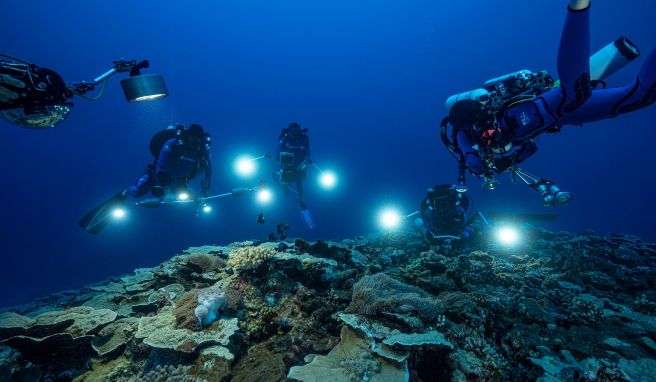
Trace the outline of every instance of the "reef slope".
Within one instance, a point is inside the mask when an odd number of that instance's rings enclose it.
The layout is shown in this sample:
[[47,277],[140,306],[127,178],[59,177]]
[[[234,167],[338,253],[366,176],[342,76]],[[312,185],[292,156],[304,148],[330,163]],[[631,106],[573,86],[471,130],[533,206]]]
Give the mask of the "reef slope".
[[367,236],[339,242],[307,242],[300,240],[272,243],[236,243],[226,246],[192,247],[158,266],[84,288],[46,296],[31,303],[0,310],[0,381],[189,381],[471,381],[656,381],[656,246],[627,235],[601,236],[591,232],[576,234],[532,230],[522,246],[509,250],[482,242],[455,247],[432,247],[412,232]]

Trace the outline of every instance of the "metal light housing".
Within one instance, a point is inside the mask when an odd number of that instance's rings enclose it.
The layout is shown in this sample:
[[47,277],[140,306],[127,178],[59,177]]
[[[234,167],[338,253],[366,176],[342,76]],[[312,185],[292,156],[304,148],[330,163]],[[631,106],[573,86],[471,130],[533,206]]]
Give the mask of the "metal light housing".
[[128,102],[141,102],[154,100],[168,96],[168,91],[162,75],[150,74],[148,75],[137,75],[121,80],[121,85],[126,98]]

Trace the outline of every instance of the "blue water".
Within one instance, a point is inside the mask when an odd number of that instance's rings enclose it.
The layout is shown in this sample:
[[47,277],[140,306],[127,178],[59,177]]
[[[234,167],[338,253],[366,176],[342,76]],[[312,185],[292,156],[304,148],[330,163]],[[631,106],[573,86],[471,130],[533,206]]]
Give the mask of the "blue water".
[[[379,206],[392,203],[409,212],[416,209],[427,187],[455,179],[455,164],[438,141],[438,123],[445,114],[444,101],[451,94],[473,88],[489,78],[524,68],[556,72],[555,57],[565,13],[565,1],[324,1],[115,1],[111,2],[7,0],[2,3],[2,51],[57,70],[68,82],[89,80],[108,69],[115,58],[150,59],[150,73],[164,74],[171,96],[163,101],[144,104],[126,104],[116,78],[111,82],[103,99],[95,103],[78,99],[69,120],[52,130],[31,131],[0,122],[1,229],[0,305],[24,302],[41,294],[78,286],[145,266],[152,266],[189,246],[264,238],[283,220],[291,224],[289,235],[311,239],[348,237],[377,230],[374,217]],[[232,161],[244,151],[256,155],[273,149],[279,130],[295,120],[311,131],[313,157],[320,166],[333,168],[340,173],[340,187],[331,193],[322,192],[310,178],[307,200],[320,228],[314,233],[304,232],[294,200],[279,193],[273,207],[257,207],[250,197],[216,203],[214,216],[197,218],[190,207],[132,210],[128,219],[95,237],[78,228],[76,221],[92,207],[134,181],[151,159],[147,145],[153,133],[176,121],[201,124],[213,134],[213,191],[222,192],[241,185],[255,185],[233,176]],[[526,163],[525,169],[552,179],[576,195],[573,204],[556,210],[562,217],[549,229],[631,233],[656,241],[653,150],[656,139],[656,106],[612,120],[566,129],[562,133],[540,139],[541,152]],[[656,43],[653,22],[656,6],[652,0],[624,2],[596,0],[592,12],[592,50],[596,50],[622,34],[629,36],[647,53]],[[471,179],[472,196],[478,209],[537,213],[545,210],[534,193],[503,178],[503,184],[494,192],[484,191]],[[637,61],[610,79],[610,86],[630,82],[640,67]],[[262,178],[270,179],[271,162],[259,171]],[[255,223],[260,211],[268,218],[265,227]]]

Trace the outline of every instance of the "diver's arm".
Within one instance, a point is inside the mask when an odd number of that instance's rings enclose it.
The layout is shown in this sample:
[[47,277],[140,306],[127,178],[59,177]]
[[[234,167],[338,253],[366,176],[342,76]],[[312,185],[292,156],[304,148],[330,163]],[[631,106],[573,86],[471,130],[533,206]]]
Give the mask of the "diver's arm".
[[458,132],[457,137],[458,144],[461,150],[466,161],[466,165],[474,175],[479,176],[485,173],[485,167],[483,162],[476,151],[472,146],[471,142],[464,129],[463,129]]

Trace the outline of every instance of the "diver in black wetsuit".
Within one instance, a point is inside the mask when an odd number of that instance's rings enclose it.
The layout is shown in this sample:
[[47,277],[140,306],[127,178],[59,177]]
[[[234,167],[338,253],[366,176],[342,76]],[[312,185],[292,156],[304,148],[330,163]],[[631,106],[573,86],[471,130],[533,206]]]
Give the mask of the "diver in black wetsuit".
[[187,126],[177,124],[155,134],[150,143],[150,150],[155,159],[138,178],[135,183],[93,209],[79,221],[79,225],[84,229],[93,234],[98,234],[108,225],[113,214],[126,205],[128,197],[140,198],[150,193],[158,198],[163,197],[165,201],[169,196],[184,201],[192,196],[188,193],[188,183],[202,174],[200,196],[199,200],[205,197],[210,186],[212,171],[211,158],[210,154],[211,140],[210,136],[200,125],[194,124]]
[[147,168],[132,186],[128,187],[127,192],[130,196],[137,198],[142,197],[150,191],[154,196],[161,196],[167,188],[179,188],[186,189],[188,182],[202,173],[201,186],[201,196],[206,196],[210,183],[212,172],[210,149],[211,143],[211,137],[200,125],[192,124],[188,127],[180,124],[159,132],[151,139],[150,150],[156,160],[151,164]]
[[437,244],[447,241],[465,239],[469,239],[476,228],[475,220],[478,214],[471,214],[471,202],[466,193],[459,192],[449,184],[440,184],[428,189],[427,195],[421,203],[419,212],[421,217],[421,224],[419,227],[427,241],[433,244]]
[[[646,107],[656,102],[656,49],[651,51],[634,81],[623,87],[600,89],[594,89],[594,85],[613,72],[604,69],[617,65],[618,60],[627,62],[638,57],[639,51],[627,38],[621,38],[614,42],[615,56],[612,62],[602,65],[603,69],[593,68],[595,78],[591,79],[589,16],[590,0],[571,0],[559,47],[558,64],[559,85],[545,72],[536,73],[522,71],[487,82],[483,88],[450,97],[447,101],[450,116],[443,121],[442,138],[449,150],[460,163],[459,183],[461,191],[465,190],[464,182],[466,170],[484,180],[485,187],[492,189],[496,187],[495,174],[507,171],[513,173],[541,195],[546,206],[567,204],[573,196],[559,189],[552,181],[539,178],[516,167],[535,153],[537,149],[534,139],[546,132],[556,132],[564,125],[577,125],[610,118]],[[452,127],[451,132],[447,131],[449,123]]]
[[[295,192],[297,195],[301,211],[301,217],[307,229],[311,230],[316,228],[316,223],[305,202],[303,183],[306,177],[308,165],[312,163],[310,159],[310,145],[308,131],[295,122],[292,122],[287,128],[283,129],[278,139],[277,152],[277,158],[280,167],[274,174],[274,179],[283,186],[285,190]],[[295,189],[290,188],[293,185]]]

